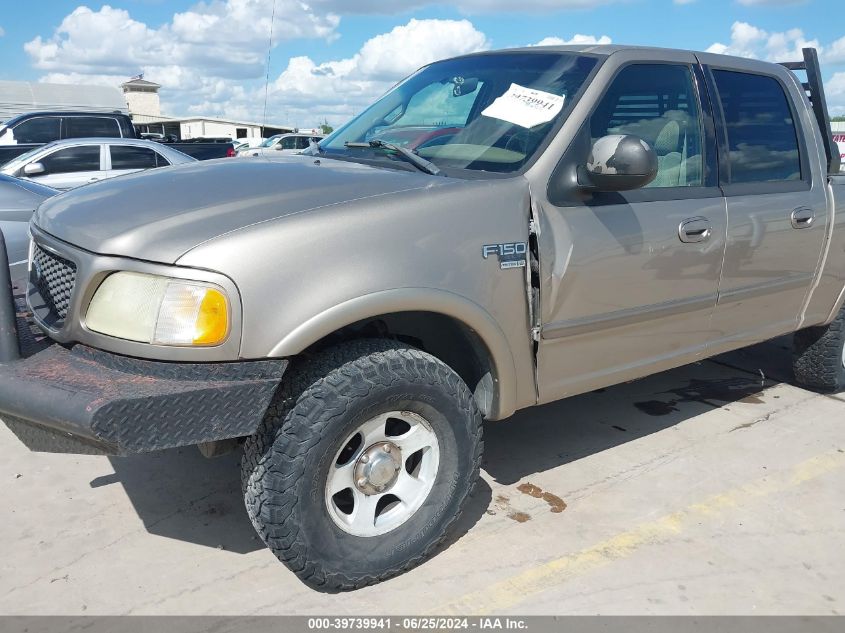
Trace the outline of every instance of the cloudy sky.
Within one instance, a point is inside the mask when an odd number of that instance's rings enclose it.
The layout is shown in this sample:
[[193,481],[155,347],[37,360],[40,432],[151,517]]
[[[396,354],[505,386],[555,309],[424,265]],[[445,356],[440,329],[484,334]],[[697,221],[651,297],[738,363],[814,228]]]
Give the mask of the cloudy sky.
[[139,72],[160,84],[163,112],[172,115],[200,114],[262,120],[269,37],[272,20],[267,121],[310,128],[324,119],[337,126],[399,79],[431,60],[479,50],[546,43],[595,41],[711,50],[778,61],[801,58],[798,49],[807,44],[820,48],[833,113],[845,115],[845,8],[840,0],[450,0],[274,0],[264,0],[112,0],[111,4],[62,0],[46,2],[5,2],[0,17],[0,79],[118,84]]

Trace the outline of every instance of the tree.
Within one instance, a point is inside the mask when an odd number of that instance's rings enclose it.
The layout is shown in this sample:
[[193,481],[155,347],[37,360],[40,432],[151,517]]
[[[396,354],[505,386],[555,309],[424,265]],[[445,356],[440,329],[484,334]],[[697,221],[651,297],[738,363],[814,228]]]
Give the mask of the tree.
[[327,119],[324,119],[324,121],[320,126],[320,127],[322,134],[327,135],[334,131],[334,128],[328,124]]
[[837,116],[830,119],[834,122],[845,122],[845,116]]

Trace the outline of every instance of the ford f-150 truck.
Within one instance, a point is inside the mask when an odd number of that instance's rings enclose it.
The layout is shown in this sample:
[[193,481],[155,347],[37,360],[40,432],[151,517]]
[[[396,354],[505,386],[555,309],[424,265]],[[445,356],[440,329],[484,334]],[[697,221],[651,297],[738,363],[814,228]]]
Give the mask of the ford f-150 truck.
[[[43,202],[33,218],[27,307],[7,296],[0,306],[0,418],[33,450],[128,454],[197,444],[207,456],[238,446],[247,512],[264,543],[305,582],[324,591],[348,590],[384,580],[425,560],[453,528],[478,477],[482,451],[482,421],[507,419],[515,411],[632,379],[793,332],[795,380],[808,388],[831,391],[845,388],[845,188],[831,134],[816,53],[808,48],[804,61],[783,65],[703,53],[617,46],[531,48],[481,53],[430,64],[397,85],[368,109],[303,155],[196,163],[95,184]],[[33,323],[19,321],[17,344],[14,314],[29,309]],[[32,324],[48,337],[32,346]]]

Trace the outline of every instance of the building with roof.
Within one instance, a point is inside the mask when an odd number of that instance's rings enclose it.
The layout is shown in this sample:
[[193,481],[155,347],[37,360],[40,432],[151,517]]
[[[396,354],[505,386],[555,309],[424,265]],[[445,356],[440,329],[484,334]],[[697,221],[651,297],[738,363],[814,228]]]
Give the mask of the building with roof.
[[88,111],[129,113],[127,102],[119,89],[109,86],[79,85],[0,80],[0,123],[24,113],[34,111]]
[[142,123],[133,114],[133,121],[137,130],[141,133],[150,133],[161,134],[165,136],[174,136],[179,140],[187,140],[203,138],[230,138],[234,140],[241,139],[266,138],[278,134],[296,131],[294,126],[275,123],[264,123],[240,121],[213,117],[165,117],[151,118],[145,117]]

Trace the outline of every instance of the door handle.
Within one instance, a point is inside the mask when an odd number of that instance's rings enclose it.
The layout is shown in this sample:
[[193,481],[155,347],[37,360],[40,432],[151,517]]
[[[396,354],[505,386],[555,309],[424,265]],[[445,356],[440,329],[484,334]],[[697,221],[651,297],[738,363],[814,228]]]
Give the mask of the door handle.
[[685,243],[697,243],[705,241],[709,239],[712,233],[712,227],[710,222],[707,218],[701,217],[696,217],[682,221],[678,229],[678,234],[681,241]]
[[791,214],[791,223],[793,228],[798,229],[808,228],[812,226],[815,218],[815,214],[813,210],[809,208],[802,207],[794,210]]

